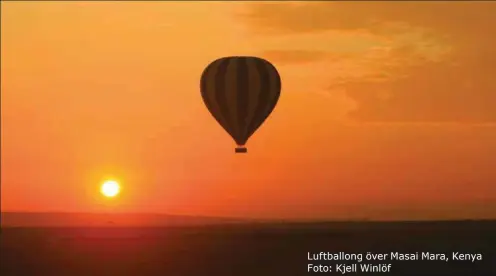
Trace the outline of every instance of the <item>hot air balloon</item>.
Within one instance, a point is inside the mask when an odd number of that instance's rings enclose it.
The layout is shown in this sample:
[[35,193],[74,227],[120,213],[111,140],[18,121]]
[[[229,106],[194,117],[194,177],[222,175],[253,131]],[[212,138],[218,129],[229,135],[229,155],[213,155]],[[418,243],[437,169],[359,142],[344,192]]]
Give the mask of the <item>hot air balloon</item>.
[[248,148],[244,147],[248,140],[270,115],[277,104],[280,95],[281,87],[281,81],[280,76],[275,67],[268,61],[258,57],[242,56],[235,56],[231,57],[225,57],[215,60],[206,67],[201,76],[200,85],[201,94],[204,102],[209,111],[215,119],[234,140],[238,146],[234,149],[236,153],[246,153]]

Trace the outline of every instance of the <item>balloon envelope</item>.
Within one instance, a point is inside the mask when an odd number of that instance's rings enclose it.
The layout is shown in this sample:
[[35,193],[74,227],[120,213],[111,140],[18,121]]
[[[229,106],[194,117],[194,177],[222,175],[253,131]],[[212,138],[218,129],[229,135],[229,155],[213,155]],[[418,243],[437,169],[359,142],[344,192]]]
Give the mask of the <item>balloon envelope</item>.
[[281,81],[280,76],[275,67],[269,62],[261,58],[244,56],[237,56],[235,57],[224,57],[216,60],[206,67],[201,76],[201,94],[205,104],[212,115],[221,126],[227,131],[237,144],[236,152],[246,152],[245,144],[255,131],[259,128],[272,112],[278,101],[281,89]]

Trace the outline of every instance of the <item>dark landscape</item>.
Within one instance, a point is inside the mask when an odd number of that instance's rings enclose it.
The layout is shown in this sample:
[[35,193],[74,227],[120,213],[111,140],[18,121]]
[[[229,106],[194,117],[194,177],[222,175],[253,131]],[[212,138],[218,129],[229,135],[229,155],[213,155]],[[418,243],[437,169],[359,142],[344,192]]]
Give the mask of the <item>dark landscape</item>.
[[[348,273],[344,274],[384,275],[496,275],[496,221],[395,222],[331,222],[313,223],[219,222],[213,224],[180,226],[176,225],[156,227],[3,227],[1,237],[1,261],[0,276],[27,275],[57,276],[68,275],[176,275],[180,276],[199,275],[306,275],[320,273],[307,271],[308,263],[327,265],[346,264],[346,261],[308,261],[308,253],[328,252],[333,253],[363,253],[363,264],[391,264],[390,273]],[[418,252],[445,253],[451,258],[453,252],[482,254],[482,261],[425,261],[365,261],[366,253],[411,253]],[[342,274],[333,270],[333,274]]]

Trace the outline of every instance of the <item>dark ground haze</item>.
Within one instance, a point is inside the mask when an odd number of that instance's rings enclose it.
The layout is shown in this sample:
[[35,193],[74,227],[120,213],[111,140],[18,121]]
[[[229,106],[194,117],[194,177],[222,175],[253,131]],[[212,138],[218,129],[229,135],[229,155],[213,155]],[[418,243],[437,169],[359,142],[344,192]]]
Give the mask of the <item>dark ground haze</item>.
[[[1,235],[0,276],[32,275],[37,276],[92,276],[101,275],[116,276],[120,275],[139,276],[151,275],[184,276],[194,275],[231,276],[319,275],[324,273],[307,272],[307,264],[335,265],[347,261],[307,261],[307,252],[355,253],[424,252],[445,253],[451,258],[452,252],[481,253],[484,260],[473,263],[469,261],[380,261],[375,263],[392,264],[390,273],[348,273],[344,275],[413,275],[417,276],[432,275],[496,275],[496,221],[465,221],[459,222],[344,223],[298,224],[258,224],[147,228],[4,228]],[[333,271],[330,275],[343,275]],[[363,263],[374,263],[363,259]]]

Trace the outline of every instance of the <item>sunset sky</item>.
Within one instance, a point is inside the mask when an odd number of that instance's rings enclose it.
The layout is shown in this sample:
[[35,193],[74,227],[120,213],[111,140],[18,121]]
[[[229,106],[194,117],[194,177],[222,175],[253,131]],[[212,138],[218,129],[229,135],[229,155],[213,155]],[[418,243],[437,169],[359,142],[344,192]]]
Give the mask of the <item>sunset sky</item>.
[[[496,2],[388,2],[183,2],[2,2],[1,38],[1,166],[3,211],[137,212],[263,218],[344,219],[411,219],[496,218],[496,38],[490,30],[496,25]],[[200,96],[199,81],[203,69],[214,59],[231,55],[251,55],[265,58],[278,67],[282,80],[281,98],[272,115],[247,143],[248,155],[235,155],[233,141],[209,114]],[[118,197],[110,200],[102,197],[98,190],[102,181],[109,178],[119,180],[123,189]]]

